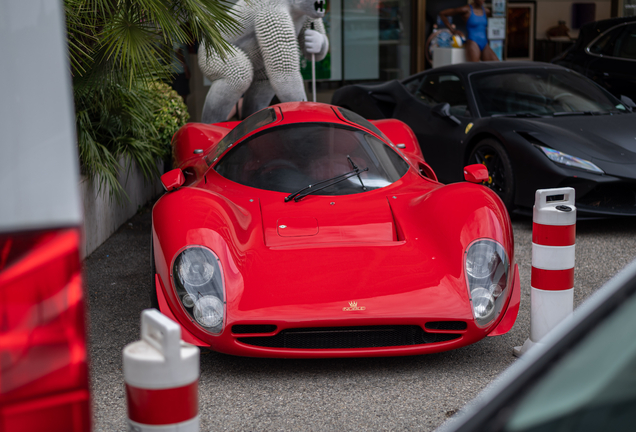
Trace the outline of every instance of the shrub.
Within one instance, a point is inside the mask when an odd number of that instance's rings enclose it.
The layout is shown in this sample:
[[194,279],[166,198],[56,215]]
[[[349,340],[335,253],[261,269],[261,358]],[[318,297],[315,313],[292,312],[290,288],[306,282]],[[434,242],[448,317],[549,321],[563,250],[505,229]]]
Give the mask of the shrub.
[[164,83],[154,83],[155,97],[158,105],[158,109],[155,113],[155,117],[153,125],[158,135],[157,140],[157,144],[167,152],[164,156],[171,154],[171,141],[172,137],[181,126],[185,125],[189,118],[187,108],[182,99],[171,87]]
[[123,156],[128,169],[134,160],[148,179],[157,174],[157,161],[164,156],[167,149],[165,142],[184,120],[185,109],[161,83],[171,78],[170,57],[174,42],[189,44],[199,41],[205,43],[206,49],[216,51],[223,56],[229,47],[223,35],[235,33],[239,27],[234,17],[230,15],[231,4],[225,0],[64,0],[71,71],[73,82],[80,163],[82,172],[98,181],[100,189],[107,184],[110,188],[111,197],[122,198],[125,194],[116,177],[121,168],[118,162]]

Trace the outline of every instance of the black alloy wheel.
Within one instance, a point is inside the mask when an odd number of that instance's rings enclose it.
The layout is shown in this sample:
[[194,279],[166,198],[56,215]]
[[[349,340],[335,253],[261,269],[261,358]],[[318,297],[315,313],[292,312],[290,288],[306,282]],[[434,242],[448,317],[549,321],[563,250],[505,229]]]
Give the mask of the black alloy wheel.
[[501,143],[494,139],[488,138],[479,142],[472,151],[469,160],[469,164],[483,164],[488,170],[489,178],[484,184],[496,193],[501,199],[508,210],[512,211],[514,200],[514,181],[512,165],[506,152]]

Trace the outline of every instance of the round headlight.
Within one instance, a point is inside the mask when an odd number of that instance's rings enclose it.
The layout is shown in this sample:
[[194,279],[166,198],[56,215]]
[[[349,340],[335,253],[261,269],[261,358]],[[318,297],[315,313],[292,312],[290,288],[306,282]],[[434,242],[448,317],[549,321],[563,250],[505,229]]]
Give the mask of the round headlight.
[[182,302],[185,307],[187,308],[191,308],[194,306],[195,302],[195,298],[190,294],[185,294],[182,298]]
[[471,277],[480,279],[490,276],[495,270],[500,260],[496,253],[494,245],[490,242],[483,242],[474,245],[471,249],[466,261],[466,270]]
[[201,325],[208,328],[213,328],[219,326],[223,320],[223,302],[217,297],[208,295],[200,298],[195,302],[194,309],[194,316],[197,322]]
[[495,299],[489,290],[482,288],[478,288],[472,291],[472,296],[473,306],[475,318],[479,319],[483,319],[488,317],[494,310],[495,306]]
[[499,297],[503,292],[503,290],[505,287],[505,282],[504,280],[503,286],[499,283],[495,283],[491,284],[489,290],[492,295],[495,299]]
[[214,274],[214,266],[210,260],[211,257],[206,254],[204,250],[199,248],[190,248],[192,249],[187,249],[182,253],[177,267],[178,275],[184,283],[194,287],[202,286],[211,280]]
[[507,253],[501,244],[491,239],[480,239],[473,242],[466,251],[465,264],[466,280],[476,324],[481,327],[487,326],[499,315],[507,299],[506,292],[510,265],[508,261]]

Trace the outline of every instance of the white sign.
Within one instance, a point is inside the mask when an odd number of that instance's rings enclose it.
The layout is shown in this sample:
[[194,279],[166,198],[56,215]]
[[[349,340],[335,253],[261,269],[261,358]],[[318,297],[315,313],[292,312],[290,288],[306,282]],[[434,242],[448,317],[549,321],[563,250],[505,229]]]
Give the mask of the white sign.
[[506,38],[506,19],[498,17],[488,18],[488,27],[487,32],[489,40],[502,40]]
[[506,8],[506,0],[492,0],[492,15],[495,17],[501,16],[505,16]]

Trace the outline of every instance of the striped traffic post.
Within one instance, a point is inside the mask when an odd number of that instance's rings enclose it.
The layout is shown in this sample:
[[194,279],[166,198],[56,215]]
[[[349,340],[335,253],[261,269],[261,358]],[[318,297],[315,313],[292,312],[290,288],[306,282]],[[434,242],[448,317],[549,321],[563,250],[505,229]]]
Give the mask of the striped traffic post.
[[521,347],[515,347],[514,354],[519,356],[536,344],[551,330],[573,312],[575,248],[576,210],[575,203],[575,190],[571,188],[555,188],[553,189],[541,189],[536,191],[533,213],[531,292],[531,313],[530,336]]
[[199,348],[181,341],[181,329],[179,325],[165,316],[155,309],[147,309],[142,312],[141,323],[141,339],[126,346],[123,351],[123,364],[128,410],[128,430],[136,432],[199,432],[198,395],[199,363]]

